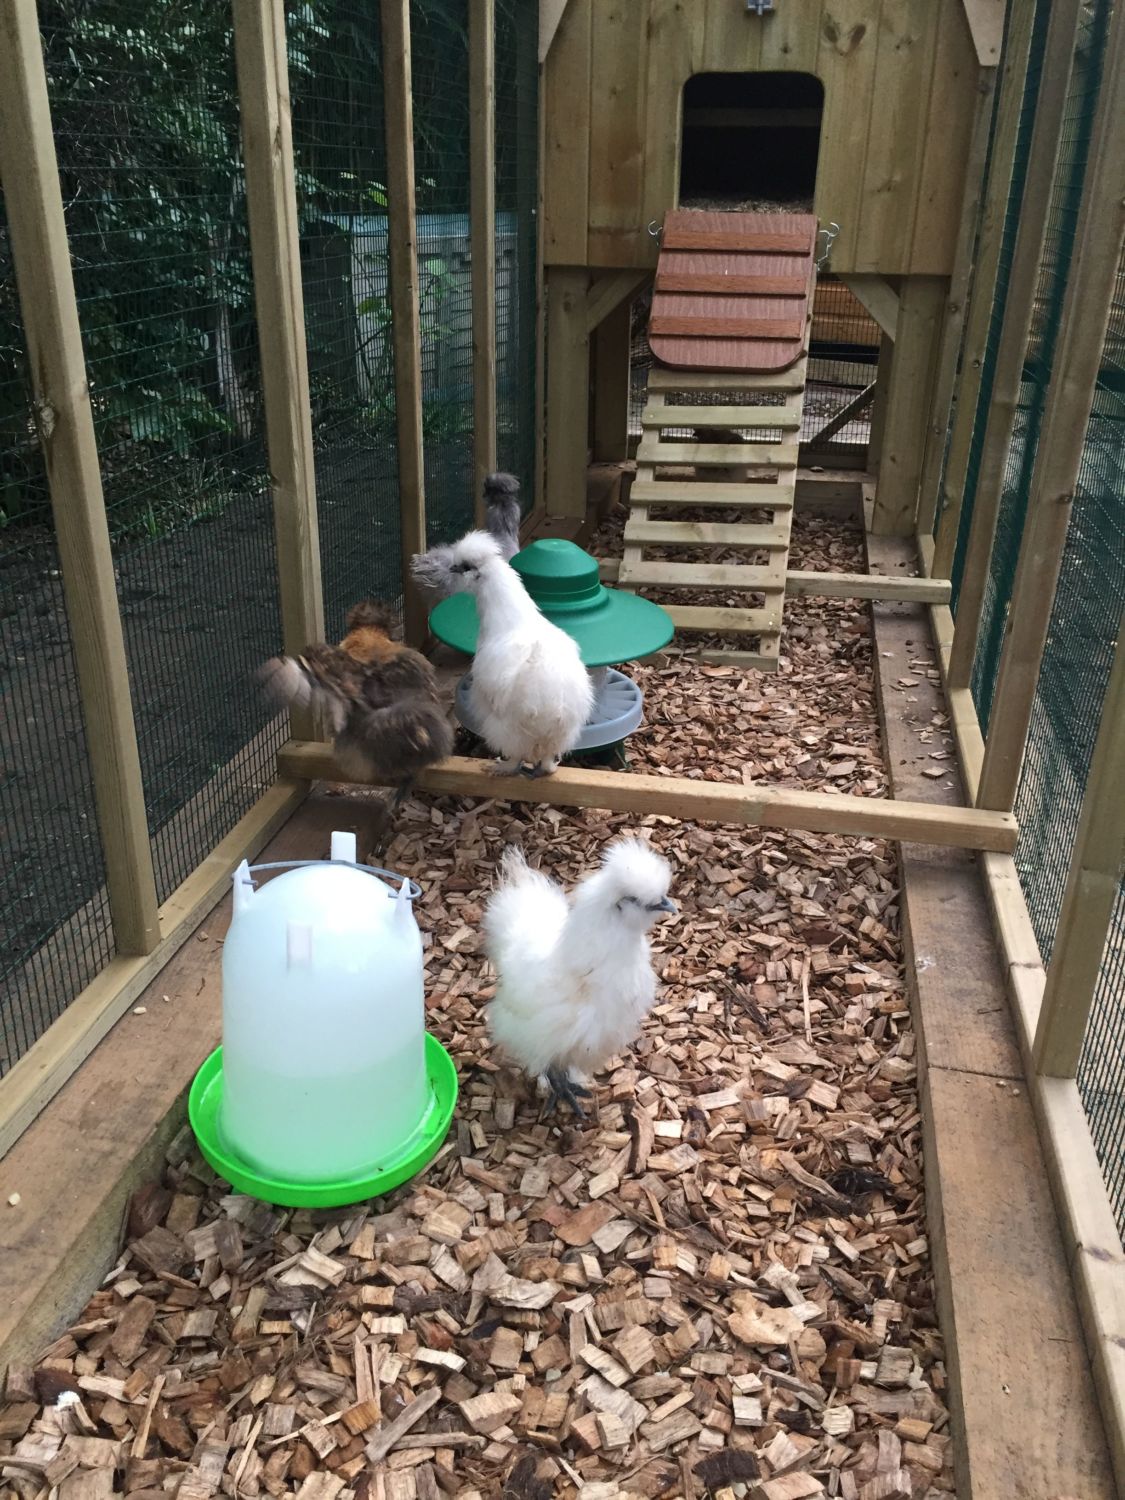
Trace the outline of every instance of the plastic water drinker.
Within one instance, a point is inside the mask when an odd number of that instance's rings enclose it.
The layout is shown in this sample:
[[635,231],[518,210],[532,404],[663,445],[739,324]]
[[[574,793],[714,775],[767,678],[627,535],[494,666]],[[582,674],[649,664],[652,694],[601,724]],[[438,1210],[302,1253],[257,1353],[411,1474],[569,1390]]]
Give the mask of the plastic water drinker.
[[294,1183],[349,1179],[398,1154],[418,1129],[429,1105],[423,989],[422,943],[411,905],[419,889],[404,879],[396,889],[369,868],[357,864],[355,835],[333,833],[330,860],[289,869],[257,888],[245,860],[234,875],[234,913],[223,953],[223,1091],[218,1133],[225,1148],[255,1171]]

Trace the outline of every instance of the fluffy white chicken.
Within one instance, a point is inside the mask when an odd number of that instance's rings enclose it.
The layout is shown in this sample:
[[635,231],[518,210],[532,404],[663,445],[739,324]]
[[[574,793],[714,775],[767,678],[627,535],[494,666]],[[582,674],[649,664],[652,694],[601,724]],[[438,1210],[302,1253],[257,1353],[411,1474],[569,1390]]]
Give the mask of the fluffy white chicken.
[[500,759],[493,769],[500,776],[528,767],[533,778],[554,773],[563,755],[574,745],[593,708],[593,689],[575,641],[541,614],[517,573],[504,559],[496,539],[482,531],[471,532],[449,548],[448,572],[453,592],[471,592],[476,600],[479,625],[478,642],[469,685],[470,705],[481,736]]
[[668,894],[672,873],[666,860],[638,838],[624,838],[610,845],[598,870],[578,884],[569,901],[561,887],[543,873],[530,869],[521,851],[511,847],[504,854],[500,886],[488,901],[483,920],[486,950],[499,975],[497,993],[486,1014],[493,1040],[533,1077],[544,1078],[550,1090],[549,1111],[562,1098],[578,1116],[585,1116],[579,1098],[592,1092],[579,1082],[635,1040],[655,999],[656,987],[647,934],[660,915],[677,911]]

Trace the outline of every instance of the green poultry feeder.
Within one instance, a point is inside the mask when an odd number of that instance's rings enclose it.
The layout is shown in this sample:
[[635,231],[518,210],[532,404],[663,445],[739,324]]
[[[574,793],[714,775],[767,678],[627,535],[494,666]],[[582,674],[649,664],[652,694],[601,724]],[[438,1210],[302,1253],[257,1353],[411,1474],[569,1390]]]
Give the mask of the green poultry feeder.
[[[641,724],[644,697],[638,685],[612,665],[647,656],[669,644],[675,628],[667,612],[651,601],[603,586],[596,559],[572,542],[558,537],[534,541],[511,559],[511,566],[520,574],[528,593],[544,616],[574,639],[592,678],[595,694],[594,709],[571,753],[600,752],[604,758],[623,763],[622,741]],[[469,656],[475,653],[479,631],[475,598],[468,594],[457,594],[440,602],[430,614],[430,628],[438,639]],[[454,704],[458,719],[470,731],[477,732],[467,675],[457,687]]]

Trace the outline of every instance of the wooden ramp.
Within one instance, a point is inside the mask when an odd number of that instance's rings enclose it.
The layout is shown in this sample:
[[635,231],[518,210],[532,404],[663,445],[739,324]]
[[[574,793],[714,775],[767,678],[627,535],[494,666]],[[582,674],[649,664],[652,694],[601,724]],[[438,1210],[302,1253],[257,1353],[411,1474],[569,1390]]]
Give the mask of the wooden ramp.
[[[671,221],[701,218],[732,222],[732,230],[705,230],[707,239],[732,239],[739,231],[757,247],[769,240],[769,226],[776,219],[778,236],[787,246],[795,233],[789,221],[799,219],[802,238],[800,321],[785,368],[762,368],[771,360],[781,360],[781,344],[748,331],[740,365],[727,339],[720,340],[729,364],[722,370],[654,368],[650,373],[618,586],[639,591],[675,589],[709,590],[728,596],[715,606],[699,603],[667,606],[678,631],[746,635],[747,650],[704,650],[704,658],[776,671],[778,663],[807,363],[815,222],[808,216],[749,214],[676,214]],[[691,280],[676,268],[669,274],[666,260],[676,261],[686,230],[666,233],[658,270],[653,324],[662,286]],[[691,519],[668,517],[671,510],[690,511]],[[695,358],[691,340],[684,339],[686,358]],[[697,560],[719,549],[722,559]],[[673,351],[665,340],[663,358]]]

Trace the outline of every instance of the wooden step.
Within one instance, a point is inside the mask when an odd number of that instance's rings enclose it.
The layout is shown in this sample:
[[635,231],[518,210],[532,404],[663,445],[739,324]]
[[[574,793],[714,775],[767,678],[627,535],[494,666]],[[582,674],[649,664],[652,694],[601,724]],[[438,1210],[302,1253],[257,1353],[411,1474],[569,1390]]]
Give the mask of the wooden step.
[[800,406],[770,407],[754,406],[706,407],[650,405],[643,410],[641,421],[643,428],[729,428],[735,430],[749,428],[763,428],[785,430],[799,429],[802,418]]
[[761,635],[779,632],[781,623],[781,609],[768,603],[764,608],[735,608],[704,606],[664,606],[678,631],[689,633],[741,634]]
[[725,390],[751,392],[803,391],[806,382],[807,358],[803,357],[790,367],[778,372],[746,372],[742,371],[718,372],[687,371],[653,366],[648,375],[648,389],[652,391],[694,391]]
[[754,318],[722,315],[706,317],[699,315],[652,314],[649,320],[650,337],[662,337],[751,341],[795,341],[801,338],[804,325],[801,317]]
[[692,506],[703,508],[749,508],[792,509],[794,502],[795,485],[789,480],[773,483],[736,483],[724,484],[678,480],[636,480],[630,488],[630,504]]
[[723,251],[748,254],[809,255],[813,247],[813,236],[802,232],[769,231],[754,233],[736,229],[729,230],[691,229],[667,222],[661,242],[661,250],[700,250]]
[[704,649],[699,654],[701,660],[710,664],[731,665],[763,671],[774,672],[778,670],[779,660],[779,633],[762,636],[758,651],[748,651],[713,649]]
[[759,275],[686,272],[658,268],[654,285],[655,291],[702,295],[804,298],[808,291],[808,275]]
[[786,553],[782,552],[768,564],[760,566],[749,565],[636,561],[626,556],[619,571],[618,582],[622,587],[711,587],[744,590],[748,592],[778,591],[783,593],[786,573]]
[[718,444],[679,442],[662,442],[648,435],[643,437],[636,455],[638,465],[647,464],[667,466],[672,464],[699,467],[729,467],[766,466],[795,469],[798,461],[798,443],[771,444],[766,440],[751,440],[736,444]]
[[716,546],[776,550],[788,550],[791,529],[789,524],[714,524],[690,522],[644,521],[629,519],[624,534],[624,542],[646,545],[679,546]]

